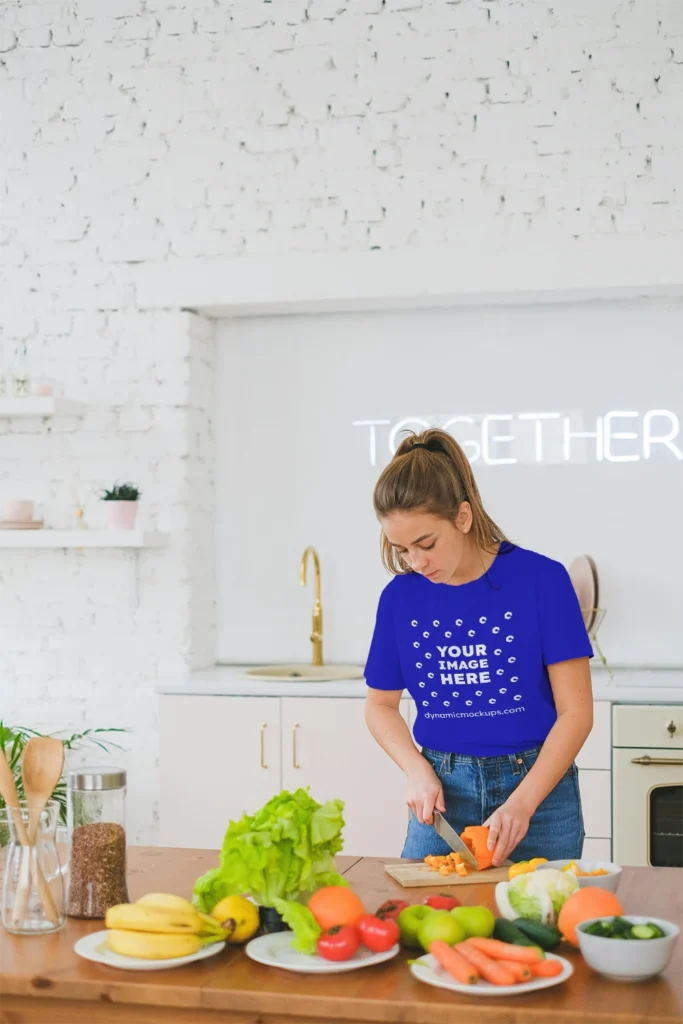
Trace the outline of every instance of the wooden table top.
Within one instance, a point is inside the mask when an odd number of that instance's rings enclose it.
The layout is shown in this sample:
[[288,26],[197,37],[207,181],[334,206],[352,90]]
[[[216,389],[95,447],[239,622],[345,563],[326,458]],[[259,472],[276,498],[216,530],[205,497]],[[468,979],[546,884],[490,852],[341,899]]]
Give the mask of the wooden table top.
[[[611,982],[592,972],[577,952],[561,952],[574,963],[575,973],[565,984],[538,993],[493,999],[458,995],[415,981],[404,962],[411,956],[405,952],[389,963],[350,974],[319,976],[293,974],[252,963],[240,947],[231,947],[212,958],[177,969],[146,973],[115,970],[78,958],[73,951],[74,942],[85,933],[102,929],[103,923],[70,920],[59,933],[38,937],[19,937],[0,930],[0,1023],[5,1024],[91,1024],[104,1021],[131,1024],[228,1024],[329,1024],[333,1022],[427,1024],[548,1024],[670,1024],[683,1021],[683,944],[680,939],[667,971],[658,978],[632,985]],[[129,852],[131,900],[149,891],[167,891],[189,896],[195,878],[217,864],[216,852],[157,848],[132,848]],[[626,868],[618,894],[627,913],[642,913],[683,924],[683,870]],[[404,890],[384,873],[382,859],[338,858],[339,868],[372,911],[386,898],[399,893],[416,903],[430,890]],[[493,885],[460,886],[458,895],[464,903],[493,905]]]

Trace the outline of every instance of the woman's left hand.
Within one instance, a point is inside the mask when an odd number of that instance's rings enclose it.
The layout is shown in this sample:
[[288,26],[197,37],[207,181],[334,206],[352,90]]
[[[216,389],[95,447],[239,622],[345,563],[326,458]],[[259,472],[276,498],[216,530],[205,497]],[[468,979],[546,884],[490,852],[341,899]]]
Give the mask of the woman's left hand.
[[523,839],[528,830],[532,811],[513,795],[497,809],[483,824],[489,827],[488,849],[495,849],[492,866],[499,867]]

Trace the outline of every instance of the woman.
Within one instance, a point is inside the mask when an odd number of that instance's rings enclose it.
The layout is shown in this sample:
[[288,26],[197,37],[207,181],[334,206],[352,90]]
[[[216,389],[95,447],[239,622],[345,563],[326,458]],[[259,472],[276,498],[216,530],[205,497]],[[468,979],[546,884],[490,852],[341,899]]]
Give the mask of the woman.
[[[365,674],[367,683],[366,721],[374,738],[406,774],[410,819],[403,857],[420,859],[450,851],[431,825],[436,808],[459,833],[468,825],[486,824],[496,867],[514,853],[514,860],[580,858],[584,833],[575,757],[592,728],[591,648],[576,597],[566,570],[559,562],[510,544],[484,509],[469,462],[459,444],[445,431],[430,429],[403,442],[377,482],[373,502],[382,530],[383,563],[395,577],[382,592]],[[405,687],[416,703],[415,745],[398,706]]]

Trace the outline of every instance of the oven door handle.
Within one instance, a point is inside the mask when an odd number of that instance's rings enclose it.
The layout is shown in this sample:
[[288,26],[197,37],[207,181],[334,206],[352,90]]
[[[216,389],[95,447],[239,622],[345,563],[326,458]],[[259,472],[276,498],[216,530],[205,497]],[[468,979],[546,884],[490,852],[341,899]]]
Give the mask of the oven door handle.
[[631,763],[635,764],[648,766],[653,765],[664,765],[683,766],[683,758],[662,758],[656,757],[652,758],[648,755],[644,755],[641,757],[631,759]]

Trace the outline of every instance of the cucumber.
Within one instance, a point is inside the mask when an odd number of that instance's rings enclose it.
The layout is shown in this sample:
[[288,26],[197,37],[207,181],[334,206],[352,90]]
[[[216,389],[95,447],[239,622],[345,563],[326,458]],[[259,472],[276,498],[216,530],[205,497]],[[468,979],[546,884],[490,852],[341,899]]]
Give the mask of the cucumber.
[[647,924],[643,925],[633,925],[631,929],[631,934],[635,939],[644,940],[661,937],[662,933],[660,929],[655,926]]
[[493,937],[508,944],[523,946],[534,946],[538,944],[532,941],[518,928],[511,922],[503,918],[497,918],[494,927]]
[[611,924],[611,928],[615,936],[616,935],[621,935],[627,938],[631,938],[632,923],[624,918],[616,916],[607,924]]
[[562,935],[555,927],[538,922],[520,918],[514,921],[514,926],[526,936],[535,945],[539,946],[545,951],[551,951],[557,947],[562,939]]

